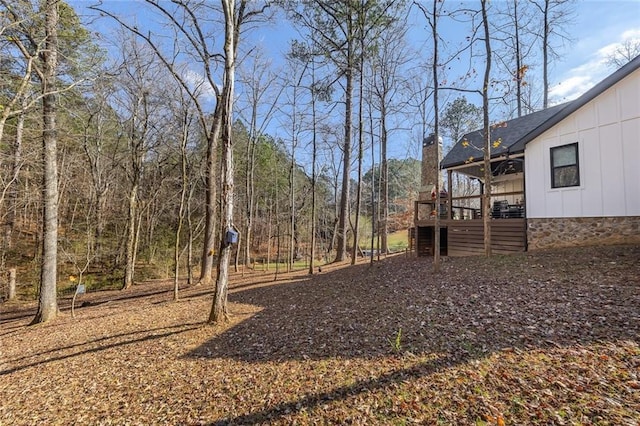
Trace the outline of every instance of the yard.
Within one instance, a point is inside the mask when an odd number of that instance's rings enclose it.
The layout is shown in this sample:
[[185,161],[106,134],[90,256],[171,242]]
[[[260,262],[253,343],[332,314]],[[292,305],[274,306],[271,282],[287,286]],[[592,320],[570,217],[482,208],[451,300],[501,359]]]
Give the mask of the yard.
[[162,281],[139,284],[130,292],[103,292],[80,296],[75,318],[70,317],[68,300],[62,300],[63,316],[52,324],[27,327],[35,311],[35,304],[0,304],[0,425],[67,424],[367,424],[520,425],[527,424],[636,425],[640,424],[640,245],[544,251],[505,256],[444,259],[441,273],[434,276],[430,259],[396,255],[370,265],[364,261],[355,266],[329,265],[312,277],[302,272],[278,277],[261,272],[233,277],[230,294],[231,323],[223,326],[204,325],[211,303],[212,288],[194,287],[181,290],[181,301],[172,302],[171,283]]

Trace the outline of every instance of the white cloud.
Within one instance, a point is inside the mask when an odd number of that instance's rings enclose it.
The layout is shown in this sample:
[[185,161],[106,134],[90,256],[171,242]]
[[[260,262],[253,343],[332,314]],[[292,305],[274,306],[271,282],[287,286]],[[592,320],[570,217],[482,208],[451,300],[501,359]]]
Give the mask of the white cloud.
[[608,57],[619,48],[628,40],[640,40],[640,29],[635,28],[622,32],[616,43],[611,43],[597,49],[586,62],[565,72],[558,84],[550,88],[549,95],[551,104],[556,104],[575,99],[591,88],[602,80],[614,70],[607,63]]
[[596,55],[586,63],[577,67],[572,68],[567,72],[558,84],[550,88],[549,97],[552,104],[556,104],[575,99],[581,95],[607,76],[611,72],[606,63],[606,56]]
[[195,89],[203,96],[211,99],[215,99],[215,92],[213,88],[202,74],[199,73],[190,69],[185,69],[182,73],[183,77],[187,83]]
[[605,58],[605,59],[614,53],[627,42],[635,42],[640,41],[640,28],[638,29],[631,29],[626,31],[621,34],[619,41],[607,45],[601,48],[597,52],[597,56]]
[[574,75],[567,78],[550,89],[549,97],[554,100],[554,103],[558,103],[576,98],[587,90],[593,86],[593,80],[591,76],[587,75]]

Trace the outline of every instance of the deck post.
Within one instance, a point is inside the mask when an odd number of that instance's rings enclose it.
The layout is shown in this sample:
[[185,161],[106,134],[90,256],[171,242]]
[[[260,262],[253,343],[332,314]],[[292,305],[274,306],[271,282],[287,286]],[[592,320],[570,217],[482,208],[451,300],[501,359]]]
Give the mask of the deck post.
[[452,219],[454,218],[453,213],[452,194],[453,188],[452,178],[453,172],[452,170],[447,170],[447,177],[448,175],[447,184],[447,188],[448,196],[447,194],[448,214],[448,219]]

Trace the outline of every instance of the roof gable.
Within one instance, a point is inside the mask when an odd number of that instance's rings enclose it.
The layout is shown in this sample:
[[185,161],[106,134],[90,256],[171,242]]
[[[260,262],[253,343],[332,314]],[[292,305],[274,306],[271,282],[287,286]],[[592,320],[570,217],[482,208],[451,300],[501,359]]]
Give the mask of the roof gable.
[[[498,156],[508,152],[512,153],[515,152],[512,148],[519,140],[571,103],[565,103],[510,120],[493,126],[490,130],[491,143],[500,143],[496,148],[492,146],[491,151],[492,157]],[[448,168],[479,160],[483,158],[484,134],[483,128],[466,134],[452,148],[442,161],[442,168]]]
[[[500,145],[492,149],[491,157],[496,157],[506,153],[515,153],[524,151],[525,145],[601,94],[640,67],[640,56],[638,56],[606,78],[575,100],[507,121],[500,127],[491,130],[491,142],[500,141]],[[445,157],[441,164],[443,168],[448,168],[479,160],[483,157],[482,148],[484,144],[482,135],[484,130],[480,129],[464,135]]]

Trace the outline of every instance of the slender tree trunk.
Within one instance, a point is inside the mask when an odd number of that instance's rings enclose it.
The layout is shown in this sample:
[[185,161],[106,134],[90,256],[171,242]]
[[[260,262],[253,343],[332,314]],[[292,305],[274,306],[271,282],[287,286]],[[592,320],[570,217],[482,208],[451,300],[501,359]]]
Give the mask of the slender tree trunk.
[[386,123],[386,106],[384,101],[381,106],[381,128],[380,141],[381,168],[380,173],[382,212],[381,211],[382,220],[380,224],[382,229],[379,231],[381,234],[381,251],[386,254],[389,250],[388,245],[388,239],[389,199],[389,183],[388,170],[387,147],[388,133]]
[[[363,107],[364,75],[364,34],[360,33],[359,37],[360,45],[359,78],[359,94],[358,117],[358,172],[356,198],[355,213],[354,242],[352,252],[351,264],[355,266],[359,248],[361,202],[362,194],[362,168],[364,153],[364,130]],[[360,31],[363,31],[364,24],[360,18],[359,23]]]
[[[347,223],[349,214],[350,186],[351,139],[352,135],[351,127],[352,105],[353,81],[353,67],[349,66],[345,71],[346,77],[345,102],[345,138],[343,148],[343,172],[338,221],[336,233],[336,262],[344,261],[347,248],[346,244],[347,230]],[[348,47],[349,51],[348,56],[348,61],[352,61],[351,47]]]
[[492,176],[490,160],[491,156],[490,150],[491,146],[490,124],[489,117],[489,90],[492,56],[490,37],[490,32],[487,11],[487,0],[481,0],[485,50],[486,58],[486,64],[483,82],[483,87],[482,91],[483,97],[483,117],[484,139],[483,157],[484,177],[484,191],[482,201],[484,233],[484,247],[486,256],[491,256],[491,186]]
[[516,66],[516,71],[515,76],[516,80],[517,114],[518,118],[522,116],[522,84],[523,80],[522,67],[522,61],[520,49],[519,27],[518,18],[518,0],[513,0],[514,8],[514,26]]
[[105,221],[104,216],[104,212],[106,204],[107,198],[107,189],[96,192],[95,220],[94,245],[95,258],[99,263],[102,258],[102,237],[104,233]]
[[267,246],[266,269],[267,272],[270,266],[271,254],[271,250],[272,242],[271,244],[272,234],[272,221],[273,203],[273,199],[269,204],[268,222],[267,229]]
[[[4,242],[6,250],[13,247],[13,242],[12,238],[15,226],[17,215],[19,183],[19,177],[22,165],[22,143],[24,130],[25,112],[19,114],[16,126],[16,134],[13,149],[13,158],[11,174],[11,179],[8,184],[7,213],[7,218],[5,228]],[[23,109],[26,108],[26,100],[23,100]]]
[[295,213],[295,179],[294,175],[295,167],[295,158],[293,155],[295,151],[295,147],[292,152],[292,156],[290,166],[290,199],[289,201],[290,205],[289,226],[290,230],[289,241],[289,247],[287,259],[288,267],[288,273],[293,269],[294,258],[295,222],[296,211]]
[[438,0],[433,0],[432,23],[431,27],[432,31],[434,53],[432,70],[434,87],[433,93],[434,111],[434,136],[436,163],[437,174],[434,182],[435,188],[434,248],[434,257],[433,266],[436,273],[440,271],[441,256],[440,255],[441,248],[440,210],[441,204],[440,189],[440,147],[439,124],[439,101],[438,96],[439,92],[438,67],[438,34],[437,30],[438,14]]
[[[281,258],[281,228],[279,223],[277,223],[276,228],[277,235],[276,236],[276,253],[274,281],[277,281],[279,273],[279,270]],[[277,212],[277,207],[276,210]]]
[[[373,265],[374,259],[375,242],[376,232],[376,224],[379,229],[379,221],[376,221],[377,204],[375,195],[376,195],[375,173],[371,172],[371,180],[370,184],[371,188],[370,196],[371,202],[371,236],[370,245],[371,249],[370,260],[370,264]],[[372,171],[375,171],[375,155],[373,131],[373,123],[371,110],[369,112],[371,143],[371,157]],[[380,247],[378,247],[378,257],[380,254]],[[378,239],[380,236],[378,231],[378,233]]]
[[186,208],[186,203],[188,188],[187,159],[188,125],[188,118],[186,112],[183,123],[183,131],[180,149],[181,149],[181,189],[178,219],[175,236],[174,257],[174,300],[178,301],[179,293],[179,269],[180,247],[180,236],[182,229]]
[[543,50],[542,52],[543,56],[543,109],[548,108],[548,93],[549,91],[548,74],[549,63],[548,58],[548,52],[549,48],[548,43],[550,30],[549,17],[549,6],[550,0],[544,0],[543,17],[543,42],[542,40]]
[[9,271],[9,278],[8,276],[9,283],[9,287],[8,300],[12,300],[16,298],[16,268],[10,268]]
[[245,266],[249,267],[251,263],[251,251],[250,244],[251,244],[253,220],[254,198],[254,172],[256,136],[255,137],[256,128],[255,118],[257,114],[257,107],[254,102],[252,116],[251,133],[247,142],[246,159],[247,157],[245,171],[246,179],[245,192],[246,190],[245,211],[244,248],[244,262]]
[[292,141],[291,158],[289,170],[289,205],[290,209],[289,214],[289,223],[290,233],[288,257],[287,255],[288,272],[292,271],[294,259],[294,237],[295,211],[295,153],[297,142],[297,84],[294,88],[293,99],[292,118]]
[[44,166],[43,187],[43,223],[42,260],[38,310],[31,324],[46,322],[56,318],[58,311],[56,294],[57,286],[57,251],[58,229],[58,182],[57,159],[56,110],[56,80],[58,39],[57,35],[58,15],[58,0],[46,0],[43,4],[45,8],[45,48],[41,55],[43,59],[43,79],[42,83],[43,99],[43,162]]
[[[316,227],[317,214],[316,205],[317,201],[316,196],[316,178],[317,144],[317,131],[315,95],[312,87],[310,90],[311,102],[312,126],[312,161],[311,184],[311,193],[312,197],[311,202],[311,240],[309,270],[309,274],[314,274],[314,267],[317,225]],[[312,80],[315,84],[315,64],[312,67]]]
[[192,185],[189,191],[189,195],[187,201],[187,210],[186,214],[187,218],[188,234],[187,261],[187,285],[190,286],[193,284],[193,248],[194,232],[192,220],[192,213],[191,206],[192,198],[194,190],[194,186]]
[[208,137],[207,146],[205,204],[205,225],[203,247],[201,259],[201,267],[199,280],[196,285],[202,284],[207,285],[211,283],[214,266],[214,258],[216,242],[216,232],[217,188],[218,182],[216,170],[217,170],[217,147],[222,127],[223,101],[222,97],[218,97],[211,130]]
[[128,215],[126,240],[125,259],[125,272],[123,285],[122,289],[125,290],[132,287],[135,269],[135,244],[137,229],[136,225],[137,213],[137,197],[138,185],[136,181],[130,190],[128,204]]

